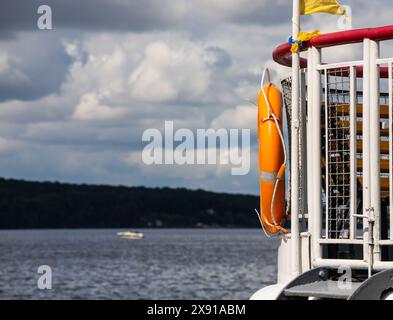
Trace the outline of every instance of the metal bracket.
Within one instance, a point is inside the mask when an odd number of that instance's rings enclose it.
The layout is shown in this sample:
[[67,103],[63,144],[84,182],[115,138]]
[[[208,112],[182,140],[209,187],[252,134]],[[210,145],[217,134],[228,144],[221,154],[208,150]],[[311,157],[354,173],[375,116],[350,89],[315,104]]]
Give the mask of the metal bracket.
[[363,215],[353,214],[352,216],[356,218],[367,219],[370,221],[368,222],[375,222],[375,217],[374,213],[375,211],[374,207],[369,207],[371,208],[366,208],[365,211],[369,214],[367,215]]

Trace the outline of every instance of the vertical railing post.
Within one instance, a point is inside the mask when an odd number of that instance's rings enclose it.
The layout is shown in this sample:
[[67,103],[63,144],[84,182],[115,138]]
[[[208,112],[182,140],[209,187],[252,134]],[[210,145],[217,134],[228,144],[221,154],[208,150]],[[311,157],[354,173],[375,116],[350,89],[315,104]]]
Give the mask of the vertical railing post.
[[379,42],[374,41],[370,41],[370,151],[370,203],[370,213],[373,220],[373,262],[377,262],[381,260],[380,244],[379,246],[381,230],[380,231],[381,194],[380,167],[380,102],[379,98],[380,92],[380,74],[377,59],[379,59]]
[[369,276],[371,276],[372,262],[372,239],[371,237],[372,233],[370,228],[372,224],[368,218],[370,214],[370,209],[371,205],[370,198],[370,39],[364,39],[364,55],[363,78],[363,108],[362,112],[363,118],[363,140],[362,147],[363,155],[362,153],[363,161],[363,214],[365,218],[363,220],[363,238],[364,242],[363,251],[364,260],[369,263]]
[[313,228],[312,232],[314,259],[319,260],[322,256],[320,241],[322,230],[322,214],[321,191],[322,184],[321,171],[321,102],[321,73],[317,68],[321,63],[321,50],[314,47],[311,48],[313,62],[311,72],[313,86],[312,93],[312,104],[311,106],[313,114],[311,126],[312,143],[313,143],[311,155],[311,171],[310,188],[314,189],[313,194],[313,207],[312,211],[313,219]]
[[[299,168],[298,164],[299,152],[299,121],[300,85],[300,52],[292,53],[292,100],[291,133],[292,138],[291,141],[291,195],[291,222],[292,262],[292,273],[293,277],[297,277],[301,273],[300,254],[300,234],[299,211]],[[297,39],[300,31],[300,0],[293,0],[293,30],[292,35],[293,39]]]
[[312,174],[312,155],[314,152],[314,139],[312,131],[312,125],[314,121],[313,98],[313,90],[314,84],[312,79],[313,63],[313,59],[312,50],[313,49],[309,48],[307,54],[308,54],[307,75],[307,161],[308,165],[307,170],[307,186],[308,184],[307,193],[308,215],[308,231],[311,235],[311,261],[315,260],[314,253],[315,249],[318,244],[317,238],[313,233],[313,229],[315,217],[315,211],[314,198],[315,188],[313,187]]
[[302,213],[302,230],[306,230],[306,219],[305,215],[307,211],[307,168],[308,164],[307,153],[307,139],[306,128],[307,116],[306,118],[307,110],[307,104],[306,91],[307,93],[306,74],[302,70],[300,80],[301,78],[300,84],[301,91],[300,100],[300,108],[299,117],[300,121],[299,144],[300,151],[299,153],[300,163],[299,163],[301,170],[300,178],[301,178],[300,182],[301,190],[302,194],[300,196],[302,200],[300,209]]
[[357,82],[356,67],[352,66],[350,68],[350,239],[356,239],[356,224],[357,219],[355,216],[357,213],[357,152],[357,86]]
[[331,196],[329,190],[330,167],[329,148],[329,115],[328,111],[329,107],[329,83],[328,68],[324,72],[324,86],[325,94],[324,92],[325,109],[324,107],[325,115],[325,171],[324,176],[325,174],[325,213],[325,238],[329,240],[329,232],[330,227],[329,223],[330,213],[330,204],[329,197]]

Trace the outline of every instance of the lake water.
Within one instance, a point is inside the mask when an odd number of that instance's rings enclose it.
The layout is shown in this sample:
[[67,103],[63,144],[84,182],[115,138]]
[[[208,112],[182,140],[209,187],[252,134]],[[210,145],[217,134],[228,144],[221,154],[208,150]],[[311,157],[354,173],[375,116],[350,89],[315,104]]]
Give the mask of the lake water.
[[[264,237],[261,230],[190,230],[176,229],[174,230],[140,230],[146,234],[144,240],[126,240],[118,238],[115,234],[121,230],[46,230],[24,231],[0,231],[0,299],[219,299],[247,299],[257,290],[276,281],[276,243]],[[49,265],[52,270],[52,290],[38,290],[37,281],[40,276],[37,272],[39,265]]]

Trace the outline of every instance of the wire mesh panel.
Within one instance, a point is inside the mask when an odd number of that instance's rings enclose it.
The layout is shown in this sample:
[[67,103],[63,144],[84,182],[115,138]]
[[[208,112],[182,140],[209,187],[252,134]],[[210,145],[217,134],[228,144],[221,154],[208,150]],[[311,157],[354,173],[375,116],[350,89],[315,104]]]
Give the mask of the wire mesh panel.
[[393,201],[393,132],[393,77],[392,66],[393,62],[392,61],[385,65],[381,65],[381,67],[388,67],[388,79],[380,79],[380,85],[381,89],[380,98],[380,134],[381,146],[380,165],[381,191],[381,240],[393,240],[393,209],[392,205]]
[[[324,209],[322,217],[323,225],[323,237],[328,240],[337,240],[341,243],[349,243],[353,240],[359,240],[363,238],[363,218],[361,218],[363,206],[362,190],[363,186],[363,131],[363,116],[364,112],[363,97],[363,78],[356,78],[356,67],[341,67],[321,69],[322,81],[322,98],[321,137],[322,157],[321,161],[322,171],[322,182],[321,191],[324,195],[323,200]],[[393,152],[393,72],[390,71],[391,78],[387,80],[388,85],[382,86],[380,94],[381,122],[381,189],[382,199],[386,198],[387,225],[393,224],[393,162],[392,158]],[[300,132],[299,173],[299,204],[300,214],[307,212],[306,182],[307,166],[301,152],[305,150],[305,132]],[[287,129],[289,146],[291,141],[291,99],[292,82],[290,77],[281,81],[288,125]],[[302,112],[299,116],[302,122],[306,122],[305,108],[299,108]],[[393,228],[389,228],[387,239],[393,239]],[[306,97],[307,86],[304,85],[302,96]],[[387,142],[389,153],[384,147]],[[308,101],[302,101],[304,106]]]
[[379,125],[380,129],[380,180],[381,207],[384,216],[388,206],[390,195],[390,183],[389,179],[390,175],[390,162],[391,158],[390,151],[391,147],[390,146],[392,140],[390,136],[390,128],[391,98],[391,89],[389,89],[390,83],[391,82],[389,78],[385,79],[380,79],[380,88],[381,92],[379,97],[380,117],[380,121]]
[[388,87],[389,99],[388,103],[389,111],[389,121],[388,125],[389,135],[389,142],[390,140],[389,147],[389,225],[389,239],[393,242],[393,61],[388,64],[389,73],[388,71]]
[[[291,116],[292,94],[292,81],[291,76],[281,81],[281,85],[283,90],[283,100],[285,108],[285,113],[287,121],[287,126],[286,131],[288,139],[287,145],[290,146],[291,144],[291,125],[290,127],[291,120]],[[287,202],[287,214],[289,214],[291,205],[291,176],[290,172],[291,158],[292,154],[288,151],[289,174],[287,176],[287,187],[288,191]],[[300,203],[299,204],[299,208],[301,208]]]
[[326,171],[325,178],[326,210],[325,222],[326,220],[326,238],[331,239],[349,239],[350,235],[350,198],[351,194],[350,149],[350,82],[348,69],[341,68],[326,71],[325,79],[325,160],[324,158]]
[[[306,100],[304,99],[300,102],[299,115],[299,156],[299,180],[298,185],[299,193],[299,197],[298,201],[299,205],[299,214],[303,219],[303,223],[305,220],[307,209],[307,200],[306,196],[307,192],[306,179],[307,170],[306,157],[306,141],[305,137],[306,107]],[[283,92],[283,97],[287,121],[287,125],[288,145],[291,146],[291,117],[292,107],[291,109],[292,101],[292,80],[290,76],[281,81]],[[305,97],[306,93],[305,74],[302,70],[300,78],[301,80],[301,96]],[[290,198],[291,192],[291,176],[289,173],[288,178],[288,187],[289,193],[287,209],[289,213],[290,201],[294,201]],[[306,224],[304,223],[304,231],[306,231]],[[291,156],[289,151],[289,161]]]

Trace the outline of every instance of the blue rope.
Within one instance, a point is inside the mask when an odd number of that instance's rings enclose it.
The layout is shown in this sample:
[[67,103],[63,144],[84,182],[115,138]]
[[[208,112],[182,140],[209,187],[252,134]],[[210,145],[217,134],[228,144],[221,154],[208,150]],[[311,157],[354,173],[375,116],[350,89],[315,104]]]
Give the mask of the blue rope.
[[291,35],[288,40],[288,42],[291,46],[292,45],[296,43],[300,46],[302,45],[302,41],[298,40],[293,40],[293,38]]

